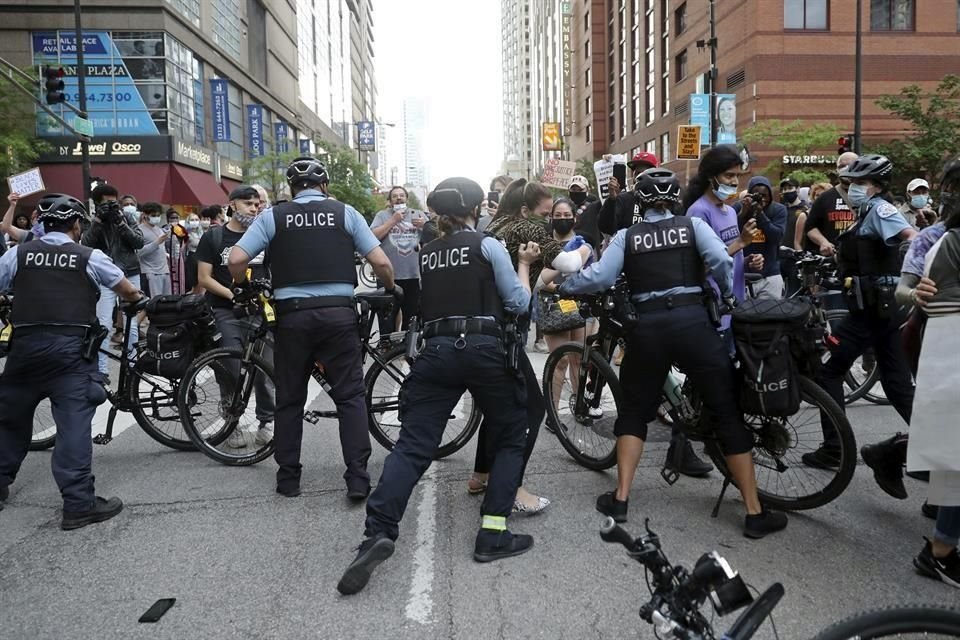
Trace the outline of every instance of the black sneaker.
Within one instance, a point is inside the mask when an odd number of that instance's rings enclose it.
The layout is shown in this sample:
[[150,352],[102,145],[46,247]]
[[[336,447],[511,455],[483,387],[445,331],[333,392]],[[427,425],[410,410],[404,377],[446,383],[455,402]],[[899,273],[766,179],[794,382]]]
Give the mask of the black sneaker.
[[277,485],[276,492],[281,495],[291,498],[300,496],[302,492],[299,484],[294,485]]
[[0,486],[0,510],[3,510],[4,506],[3,504],[9,497],[9,486]]
[[478,532],[475,544],[474,560],[478,562],[490,562],[523,554],[531,549],[534,543],[532,536],[523,534],[513,534],[508,531],[495,531],[482,529]]
[[61,527],[62,530],[72,530],[84,527],[90,524],[101,522],[108,520],[119,514],[123,508],[123,504],[120,498],[114,497],[107,499],[97,496],[93,507],[91,510],[83,512],[73,512],[63,511]]
[[918,481],[925,482],[930,482],[930,471],[908,471],[904,474],[908,477]]
[[359,484],[347,487],[347,498],[353,502],[361,502],[369,496],[371,489],[369,483],[363,485]]
[[596,502],[596,510],[603,514],[612,517],[618,523],[627,523],[628,500],[621,501],[616,499],[616,491],[610,491],[599,496]]
[[838,470],[840,466],[840,452],[833,448],[822,445],[814,451],[806,453],[801,456],[801,460],[806,466],[818,469],[833,471]]
[[774,533],[785,529],[788,523],[788,518],[784,513],[765,510],[762,513],[754,515],[747,514],[745,519],[744,536],[753,539],[760,539],[771,533]]
[[906,436],[897,433],[895,436],[875,444],[863,446],[860,451],[863,460],[873,471],[875,480],[882,490],[892,497],[903,500],[908,497],[903,481],[903,454],[901,450],[906,442]]
[[367,584],[372,574],[373,569],[390,557],[394,553],[395,542],[382,534],[374,537],[365,539],[360,545],[358,554],[354,561],[348,566],[337,586],[337,590],[344,595],[352,595],[361,591]]
[[960,588],[960,555],[955,547],[947,557],[939,558],[933,555],[931,542],[925,538],[926,544],[919,554],[913,561],[914,566],[919,574],[945,583],[955,588]]
[[921,512],[924,517],[934,520],[936,520],[938,516],[938,508],[936,505],[932,505],[925,501],[921,508]]
[[703,477],[708,475],[713,469],[713,465],[701,459],[694,450],[689,440],[687,440],[684,445],[683,449],[680,453],[680,460],[676,462],[675,457],[676,452],[673,444],[668,449],[665,466],[668,469],[690,477]]

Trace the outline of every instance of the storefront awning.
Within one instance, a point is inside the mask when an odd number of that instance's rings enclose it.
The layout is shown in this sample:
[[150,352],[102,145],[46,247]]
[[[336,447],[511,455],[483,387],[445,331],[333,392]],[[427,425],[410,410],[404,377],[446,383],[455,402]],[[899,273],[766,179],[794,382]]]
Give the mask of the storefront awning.
[[183,166],[179,165],[172,165],[171,182],[173,194],[175,201],[170,204],[185,205],[191,205],[201,207],[226,202],[224,191],[215,180],[212,174]]

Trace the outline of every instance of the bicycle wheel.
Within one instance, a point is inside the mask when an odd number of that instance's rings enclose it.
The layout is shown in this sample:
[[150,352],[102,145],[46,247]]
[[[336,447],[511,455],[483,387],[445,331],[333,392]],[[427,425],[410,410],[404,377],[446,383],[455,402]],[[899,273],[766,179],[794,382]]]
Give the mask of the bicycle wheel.
[[372,266],[367,260],[362,260],[359,269],[359,279],[361,283],[370,288],[376,288],[376,277]]
[[261,422],[273,419],[273,407],[269,411],[270,415],[257,416],[255,384],[261,380],[274,381],[273,366],[255,353],[248,363],[243,361],[243,350],[236,348],[219,348],[202,354],[191,363],[179,386],[178,404],[185,429],[195,446],[207,456],[225,465],[244,466],[258,463],[272,455],[274,450],[272,437],[267,441],[261,437],[258,428]]
[[182,424],[177,405],[178,381],[131,369],[128,381],[128,401],[132,415],[142,430],[154,440],[172,449],[183,451],[191,451],[195,448]]
[[[855,471],[857,456],[856,443],[851,427],[842,410],[830,396],[812,380],[804,376],[799,376],[802,403],[798,412],[788,418],[777,418],[744,414],[745,422],[756,438],[753,453],[758,492],[761,502],[774,508],[791,511],[812,509],[825,505],[839,496],[849,484]],[[815,452],[824,440],[821,415],[839,443],[839,456],[836,468],[815,468],[803,463],[802,454]],[[717,468],[728,478],[732,479],[717,441],[708,441],[706,449]]]
[[[876,365],[876,360],[871,351],[867,351],[853,363],[845,375],[844,380],[846,392],[844,399],[845,404],[850,404],[866,396],[879,380],[879,370]],[[832,309],[825,311],[825,318],[829,327],[833,328],[850,313],[845,309]]]
[[829,627],[816,636],[815,640],[842,640],[853,639],[866,640],[896,636],[901,637],[915,637],[932,640],[936,638],[960,638],[960,611],[950,608],[938,606],[909,606],[868,611],[844,620]]
[[[403,381],[409,373],[410,367],[406,359],[406,347],[400,346],[389,351],[383,358],[383,366],[375,359],[365,376],[365,384],[369,432],[388,451],[394,448],[400,433],[399,406],[399,392]],[[482,417],[478,406],[474,403],[470,392],[466,391],[449,417],[440,446],[434,455],[434,459],[440,459],[451,455],[459,450],[469,442],[479,427]]]
[[[579,343],[564,343],[549,354],[544,367],[543,388],[547,411],[547,418],[553,425],[560,443],[577,463],[592,470],[606,470],[616,465],[616,439],[614,425],[622,400],[622,392],[616,373],[598,351],[591,350],[589,362],[582,364],[584,346]],[[586,402],[576,402],[580,393],[584,394]]]

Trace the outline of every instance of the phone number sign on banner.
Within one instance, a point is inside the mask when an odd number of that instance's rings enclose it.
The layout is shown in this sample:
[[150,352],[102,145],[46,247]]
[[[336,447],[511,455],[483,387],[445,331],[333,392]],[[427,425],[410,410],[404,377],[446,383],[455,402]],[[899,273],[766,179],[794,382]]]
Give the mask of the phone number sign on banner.
[[218,142],[223,142],[230,141],[230,125],[228,95],[228,81],[224,79],[211,79],[210,83],[212,99],[213,141]]

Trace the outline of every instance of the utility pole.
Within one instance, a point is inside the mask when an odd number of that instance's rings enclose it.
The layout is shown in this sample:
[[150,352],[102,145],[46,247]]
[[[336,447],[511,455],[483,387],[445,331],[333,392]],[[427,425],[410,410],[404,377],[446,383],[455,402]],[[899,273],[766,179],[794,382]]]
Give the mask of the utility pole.
[[854,146],[853,151],[859,155],[861,153],[862,115],[862,20],[862,0],[857,0],[856,7],[855,68],[854,141]]
[[710,36],[708,43],[710,50],[709,92],[710,136],[710,144],[712,147],[717,146],[717,86],[716,88],[718,74],[717,67],[717,45],[715,11],[715,0],[709,0],[709,20]]
[[[85,71],[80,0],[74,0],[74,8],[77,70],[77,75],[79,94],[79,117],[87,119],[87,101],[85,87]],[[84,136],[80,136],[82,163],[83,198],[89,207],[91,172],[88,139]]]

